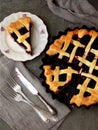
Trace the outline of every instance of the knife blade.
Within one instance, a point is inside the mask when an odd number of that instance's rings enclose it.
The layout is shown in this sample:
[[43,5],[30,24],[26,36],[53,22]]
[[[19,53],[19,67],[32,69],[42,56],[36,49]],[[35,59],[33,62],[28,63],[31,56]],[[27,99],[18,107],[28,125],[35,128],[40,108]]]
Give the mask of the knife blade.
[[35,89],[35,88],[23,75],[17,67],[16,66],[15,71],[16,73],[19,79],[20,79],[23,84],[32,94],[37,95],[38,93],[37,89]]
[[48,109],[52,115],[56,115],[57,112],[56,111],[51,105],[46,102],[44,98],[40,95],[38,91],[33,85],[34,84],[30,84],[32,83],[27,79],[26,78],[20,71],[18,67],[15,67],[15,70],[16,74],[25,87],[34,95],[36,95],[40,100],[40,102],[41,100]]

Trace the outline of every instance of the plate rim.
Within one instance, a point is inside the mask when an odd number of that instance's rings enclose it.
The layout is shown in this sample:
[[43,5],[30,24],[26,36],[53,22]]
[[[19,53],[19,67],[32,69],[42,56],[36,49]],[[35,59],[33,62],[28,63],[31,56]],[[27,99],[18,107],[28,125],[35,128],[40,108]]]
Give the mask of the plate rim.
[[[13,13],[5,17],[0,23],[0,29],[2,30],[0,30],[2,33],[3,25],[5,27],[4,24],[3,23],[8,19],[11,17],[13,18],[16,14],[17,19],[19,18],[17,16],[19,15],[20,18],[20,14],[23,18],[23,15],[31,16],[34,17],[40,21],[38,21],[42,26],[43,27],[44,27],[45,38],[44,36],[45,40],[43,45],[44,46],[40,48],[40,51],[35,54],[31,56],[25,52],[28,57],[28,58],[25,59],[23,58],[22,57],[17,59],[18,58],[14,59],[16,58],[12,56],[14,55],[11,55],[3,50],[2,49],[2,45],[0,48],[1,52],[6,56],[11,59],[15,60],[16,61],[24,61],[31,60],[35,58],[40,55],[45,48],[47,43],[48,43],[48,33],[47,28],[45,24],[41,18],[35,14],[33,14],[29,12],[15,12],[17,13]],[[2,40],[1,41],[2,38],[2,34],[0,37],[1,42]],[[17,20],[13,20],[12,22],[15,21]],[[5,29],[4,27],[4,32],[5,30]]]

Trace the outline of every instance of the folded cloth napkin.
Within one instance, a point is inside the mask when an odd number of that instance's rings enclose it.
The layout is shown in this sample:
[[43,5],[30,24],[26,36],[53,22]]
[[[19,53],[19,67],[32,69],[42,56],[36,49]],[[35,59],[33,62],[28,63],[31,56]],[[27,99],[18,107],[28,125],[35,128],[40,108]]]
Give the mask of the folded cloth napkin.
[[96,118],[98,115],[98,106],[91,106],[93,107],[89,107],[88,109],[84,108],[86,107],[76,108],[67,116],[66,120],[63,121],[62,125],[60,125],[60,127],[56,130],[98,130],[98,118]]
[[98,28],[98,12],[88,0],[47,0],[47,3],[51,11],[55,14],[68,21],[75,23],[81,23],[82,25],[91,26],[89,27],[94,27]]
[[[28,105],[22,102],[20,103],[18,103],[8,97],[10,96],[5,93],[4,94],[4,89],[7,85],[8,84],[4,81],[7,79],[7,73],[9,72],[21,86],[23,90],[23,91],[31,100],[32,101],[39,106],[46,109],[44,106],[37,97],[31,94],[23,85],[18,78],[15,73],[15,67],[17,66],[26,77],[35,87],[45,99],[45,100],[53,106],[57,111],[59,121],[61,121],[70,111],[68,107],[61,103],[56,100],[54,100],[52,99],[50,94],[45,92],[45,88],[41,85],[40,81],[31,73],[29,73],[29,72],[26,68],[22,62],[16,62],[5,57],[6,56],[1,56],[0,59],[0,118],[4,120],[13,130],[34,130],[32,129],[37,130],[41,129],[43,130],[47,130],[51,128],[57,124],[57,122],[50,121],[50,123],[44,123],[32,108]],[[54,129],[52,130],[55,130],[55,126]],[[5,71],[6,73],[6,74],[4,73]]]
[[0,121],[0,130],[11,130],[11,129],[6,122],[4,122],[1,118]]

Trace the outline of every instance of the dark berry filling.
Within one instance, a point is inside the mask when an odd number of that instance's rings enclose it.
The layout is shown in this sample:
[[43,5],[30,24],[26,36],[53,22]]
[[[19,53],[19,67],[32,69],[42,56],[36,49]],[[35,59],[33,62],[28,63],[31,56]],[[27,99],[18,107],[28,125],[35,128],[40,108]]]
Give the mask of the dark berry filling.
[[92,48],[98,50],[98,36],[94,41],[92,45]]
[[22,29],[19,29],[20,34],[23,35],[29,31],[24,27],[20,28]]
[[66,74],[62,74],[60,75],[59,76],[59,81],[66,81]]
[[87,97],[92,95],[88,92],[85,92],[84,95],[84,97]]
[[75,40],[79,39],[78,38],[78,35],[73,35],[72,39]]
[[91,38],[91,36],[87,35],[83,36],[80,40],[80,43],[86,45],[88,44]]
[[[79,66],[80,60],[79,62],[78,56],[83,57],[85,54],[85,49],[89,42],[90,42],[91,38],[91,36],[87,34],[88,35],[86,35],[81,38],[80,39],[76,33],[72,38],[74,40],[78,41],[82,44],[86,46],[84,48],[80,47],[78,47],[77,51],[76,49],[76,53],[74,58],[72,62],[73,63],[68,63],[69,57],[63,56],[63,58],[62,59],[58,59],[58,56],[59,54],[50,57],[50,55],[47,59],[47,57],[44,58],[44,62],[43,63],[47,65],[51,65],[52,68],[50,69],[55,69],[56,66],[59,66],[61,70],[62,69],[65,69],[69,67],[70,67],[78,72],[78,74],[72,74],[72,78],[71,81],[70,81],[62,87],[63,86],[59,86],[58,89],[60,90],[59,93],[57,93],[55,94],[56,98],[57,98],[62,102],[68,105],[68,106],[70,105],[70,101],[73,96],[74,95],[75,95],[79,94],[80,90],[76,87],[80,84],[82,86],[84,82],[87,78],[88,77],[82,76],[82,72],[88,74],[89,72],[90,66],[88,66],[84,63],[83,62],[81,66]],[[91,46],[91,48],[89,51],[85,59],[86,60],[90,62],[92,62],[94,60],[95,56],[95,54],[93,54],[90,50],[93,49],[94,49],[98,50],[98,36],[94,41]],[[92,79],[90,79],[90,81],[87,86],[87,88],[95,89],[94,88],[96,84],[96,81],[95,81]],[[72,40],[67,50],[65,51],[68,52],[70,54],[72,53],[73,49],[75,46],[72,42]],[[64,82],[62,81],[66,81],[67,74],[60,74],[59,77],[59,81]],[[98,78],[98,70],[95,70],[95,67],[92,73],[92,75],[97,76]],[[85,91],[83,96],[86,97],[91,96],[91,93],[90,93],[86,91]],[[63,44],[61,49],[63,48],[65,43]],[[98,59],[96,65],[97,67],[98,65]],[[52,80],[54,80],[54,76],[53,75]],[[44,84],[45,86],[47,85],[45,84]]]
[[74,47],[74,45],[73,44],[70,44],[66,51],[66,53],[67,51],[70,55],[72,51]]
[[[12,34],[11,32],[11,36],[14,38],[15,42],[16,42],[25,49],[27,49],[27,47],[22,43],[20,43],[16,40],[18,39],[17,35],[13,32]],[[29,31],[24,27],[20,28],[22,29],[19,29],[20,34],[23,35]],[[32,25],[30,23],[30,38],[29,36],[26,40],[30,45],[31,42],[31,38],[30,40],[31,36],[31,29]],[[31,52],[27,51],[26,52],[32,55],[34,53],[30,51]]]
[[11,36],[15,39],[13,40],[17,41],[17,37],[18,38],[16,34],[14,32],[12,34],[11,32]]

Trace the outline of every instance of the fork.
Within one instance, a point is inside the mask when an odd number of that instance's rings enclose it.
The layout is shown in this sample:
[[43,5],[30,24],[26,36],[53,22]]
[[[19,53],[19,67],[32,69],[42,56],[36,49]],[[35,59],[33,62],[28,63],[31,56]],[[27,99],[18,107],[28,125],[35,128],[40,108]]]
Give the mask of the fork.
[[3,91],[8,95],[9,95],[10,98],[13,99],[18,102],[22,102],[22,101],[31,106],[41,118],[44,122],[49,122],[49,119],[43,114],[47,114],[48,113],[41,108],[36,105],[33,104],[25,99],[21,94],[16,92],[12,89],[7,87],[6,87],[2,89],[4,90]]
[[[13,89],[15,98],[14,99],[19,102],[22,101],[23,101],[28,104],[32,107],[33,107],[33,108],[42,119],[44,122],[49,122],[49,120],[56,121],[58,121],[58,119],[56,115],[53,115],[47,111],[43,109],[36,105],[28,99],[26,95],[22,92],[22,90],[20,86],[14,79],[13,77],[12,79],[12,77],[9,73],[8,78],[6,81],[11,88]],[[16,95],[15,93],[16,91]]]
[[[18,67],[15,67],[15,71],[18,77],[26,88],[29,89],[30,92],[39,98],[40,101],[45,105],[49,112],[53,115],[57,114],[56,108],[55,110],[42,96],[38,91],[29,80],[27,80],[25,76],[21,73]],[[31,86],[32,90],[31,90],[29,86]],[[35,93],[36,93],[36,94],[35,95]]]

